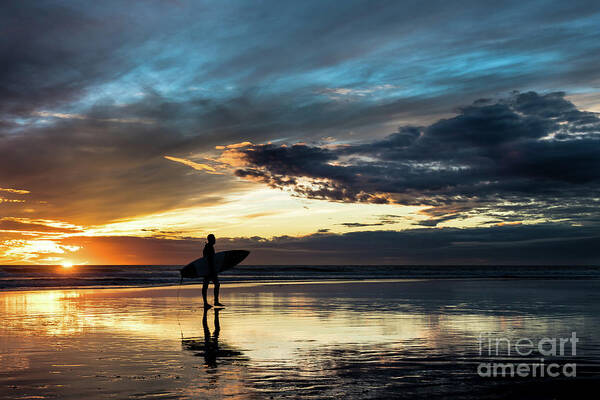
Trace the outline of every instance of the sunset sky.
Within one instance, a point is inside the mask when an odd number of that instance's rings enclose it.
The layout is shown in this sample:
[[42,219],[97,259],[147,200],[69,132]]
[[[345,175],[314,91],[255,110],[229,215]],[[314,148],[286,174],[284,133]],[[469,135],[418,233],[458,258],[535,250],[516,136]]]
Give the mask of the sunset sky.
[[525,1],[503,2],[461,1],[290,2],[112,1],[89,2],[36,0],[3,2],[0,25],[0,264],[182,264],[200,256],[207,233],[217,235],[217,249],[251,249],[247,264],[594,264],[600,261],[600,2]]

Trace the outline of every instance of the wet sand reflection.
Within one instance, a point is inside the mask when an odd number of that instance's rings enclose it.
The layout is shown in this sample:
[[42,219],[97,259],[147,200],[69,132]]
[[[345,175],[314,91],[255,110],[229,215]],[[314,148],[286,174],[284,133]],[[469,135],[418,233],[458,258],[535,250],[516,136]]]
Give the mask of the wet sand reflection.
[[[487,392],[506,383],[477,379],[474,368],[480,360],[477,338],[484,332],[515,338],[565,337],[575,330],[581,339],[577,357],[583,366],[577,385],[597,382],[600,342],[596,335],[600,328],[600,292],[596,281],[410,281],[247,284],[223,286],[227,309],[203,311],[199,286],[123,289],[92,289],[0,292],[0,362],[0,381],[6,398],[41,397],[79,398],[134,397],[196,398],[209,397],[259,398],[267,396],[334,398],[449,396],[468,398],[495,397]],[[559,394],[570,389],[569,383],[556,388],[553,382],[531,381],[518,383],[523,390],[551,390]]]

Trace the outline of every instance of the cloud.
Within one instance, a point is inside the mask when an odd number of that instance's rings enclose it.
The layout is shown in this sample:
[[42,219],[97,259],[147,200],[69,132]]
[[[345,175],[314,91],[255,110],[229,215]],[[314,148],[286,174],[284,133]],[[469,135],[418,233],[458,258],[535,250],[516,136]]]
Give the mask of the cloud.
[[[250,190],[246,179],[289,190],[299,196],[337,201],[431,205],[429,224],[457,220],[477,210],[502,223],[524,218],[568,220],[583,224],[597,223],[597,117],[576,108],[562,93],[520,93],[504,101],[483,100],[458,110],[458,115],[448,118],[458,104],[513,90],[565,90],[587,100],[597,95],[600,36],[597,26],[599,2],[555,3],[540,8],[512,0],[501,9],[482,1],[470,1],[459,9],[451,2],[388,3],[380,8],[352,0],[343,6],[315,1],[285,4],[281,2],[211,6],[195,1],[136,3],[109,0],[92,4],[70,1],[24,0],[3,5],[0,21],[0,179],[4,188],[0,202],[2,216],[62,220],[82,225],[95,225],[176,209],[217,203],[234,191]],[[207,172],[221,163],[235,167],[235,176],[200,174],[164,160],[166,156]],[[197,164],[189,155],[208,155],[218,145],[222,157]],[[317,143],[329,136],[337,139],[325,146]],[[395,134],[384,137],[397,124],[403,125]],[[284,148],[278,144],[305,142]]]
[[222,145],[216,146],[214,147],[218,150],[232,149],[245,147],[253,145],[252,144],[252,142],[247,141],[245,142],[231,144],[224,146]]
[[393,90],[399,87],[389,84],[382,84],[364,88],[326,88],[318,90],[317,89],[317,93],[323,94],[327,96],[332,99],[338,100],[347,99],[351,99],[357,97],[371,96],[375,95],[379,92]]
[[239,177],[263,182],[272,187],[289,190],[299,196],[336,201],[413,204],[429,204],[443,211],[441,222],[456,217],[456,212],[439,207],[463,207],[463,211],[480,206],[526,200],[536,204],[579,202],[585,199],[593,203],[600,187],[600,120],[596,114],[579,110],[560,93],[541,94],[528,92],[517,93],[500,100],[480,100],[460,109],[456,116],[438,121],[426,126],[405,126],[382,140],[336,147],[299,144],[290,146],[269,144],[260,144],[228,151],[228,157],[237,161],[235,174]]
[[[105,223],[115,219],[147,214],[176,208],[201,205],[204,201],[213,203],[225,189],[235,187],[235,182],[212,175],[193,175],[182,173],[180,168],[170,167],[162,155],[183,145],[183,138],[177,134],[163,135],[161,127],[142,125],[123,130],[111,123],[101,123],[85,120],[64,120],[51,126],[28,129],[27,135],[15,135],[0,137],[0,180],[16,187],[23,185],[32,193],[28,194],[28,206],[40,218],[61,219],[84,225]],[[13,209],[12,216],[27,216],[25,209]]]
[[[218,250],[246,249],[252,252],[245,264],[253,265],[270,264],[348,264],[471,265],[475,264],[492,265],[508,264],[519,265],[591,265],[600,262],[597,249],[600,244],[600,236],[595,228],[546,223],[527,226],[510,225],[462,229],[452,228],[424,228],[401,231],[366,231],[337,234],[322,232],[302,237],[278,236],[270,239],[261,237],[239,238],[217,238]],[[196,258],[201,251],[204,239],[173,239],[122,237],[70,237],[62,240],[61,245],[81,247],[73,257],[95,260],[99,263],[164,264],[184,264]]]
[[[90,119],[90,117],[85,115],[77,114],[60,113],[43,111],[40,111],[33,114],[42,117],[49,117],[63,119]],[[130,123],[137,124],[151,124],[156,121],[146,119],[134,118],[100,118],[96,121],[103,122]]]
[[452,214],[437,218],[432,218],[425,220],[417,222],[418,225],[427,226],[432,226],[434,227],[441,223],[459,218],[460,218],[461,214]]
[[[538,224],[540,225],[520,226],[511,225],[463,229],[453,228],[425,228],[400,231],[365,231],[340,234],[315,234],[303,237],[278,237],[268,240],[258,238],[236,239],[233,243],[240,248],[254,249],[254,259],[248,259],[249,263],[259,263],[266,259],[273,263],[289,264],[289,258],[298,263],[324,263],[333,262],[359,264],[486,264],[490,265],[509,264],[546,264],[555,265],[594,264],[599,261],[595,247],[600,244],[600,235],[595,227],[574,227],[567,224]],[[528,254],[527,258],[523,259],[523,254]]]
[[60,244],[52,240],[44,240],[36,239],[30,240],[14,239],[0,242],[0,260],[14,263],[16,259],[20,264],[31,263],[39,263],[37,264],[51,263],[56,260],[56,256],[62,256],[71,253],[76,252],[81,248],[78,246]]
[[28,232],[45,233],[73,233],[82,232],[84,229],[69,224],[59,223],[55,221],[40,220],[22,219],[6,217],[0,219],[0,231]]
[[214,168],[207,164],[198,163],[185,159],[174,157],[168,156],[164,156],[164,158],[169,160],[183,164],[191,167],[196,170],[205,171],[211,173],[216,173],[216,170]]
[[0,198],[0,203],[24,203],[25,201],[26,200],[12,199]]
[[271,210],[273,211],[266,211],[249,214],[243,215],[240,217],[246,219],[251,219],[258,218],[266,216],[271,216],[276,215],[280,213],[279,211],[275,211]]
[[373,223],[366,223],[352,222],[348,222],[346,223],[341,223],[340,225],[351,228],[365,227],[370,226],[380,226],[385,224],[383,222]]
[[30,191],[22,189],[4,188],[0,188],[0,191],[9,193],[20,194],[29,194],[30,192]]

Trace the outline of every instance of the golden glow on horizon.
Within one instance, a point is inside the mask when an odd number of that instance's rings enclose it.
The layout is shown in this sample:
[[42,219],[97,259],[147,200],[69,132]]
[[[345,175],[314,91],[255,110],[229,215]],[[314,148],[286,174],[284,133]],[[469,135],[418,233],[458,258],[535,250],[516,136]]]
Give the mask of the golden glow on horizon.
[[69,269],[73,267],[74,265],[73,263],[68,261],[64,261],[61,265],[62,265],[62,268],[67,269]]
[[[167,212],[123,220],[86,230],[86,235],[99,236],[117,235],[154,236],[157,231],[176,232],[176,236],[185,236],[204,237],[209,230],[219,237],[247,237],[258,236],[269,238],[282,235],[301,236],[314,233],[321,229],[327,229],[334,234],[355,231],[359,228],[374,230],[406,229],[416,220],[428,218],[416,213],[427,207],[419,206],[404,206],[389,204],[345,203],[297,198],[285,192],[271,189],[261,189],[243,193],[230,194],[220,205],[171,210]],[[391,215],[395,216],[391,222],[382,224],[381,219]],[[361,222],[362,226],[344,225]]]
[[6,240],[0,243],[0,263],[53,264],[63,261],[62,257],[56,257],[63,255],[68,252],[72,253],[77,251],[82,247],[78,246],[60,244],[55,241],[56,237],[42,237],[44,238],[29,240]]
[[[64,256],[77,255],[78,251],[87,246],[63,245],[59,241],[71,238],[124,236],[133,237],[158,237],[163,239],[204,238],[208,232],[212,232],[218,237],[238,238],[258,236],[269,239],[278,236],[306,236],[320,231],[337,234],[367,230],[401,230],[414,228],[419,222],[435,217],[427,214],[428,206],[405,206],[393,204],[347,203],[299,198],[287,192],[249,184],[249,190],[226,195],[220,203],[213,206],[202,206],[171,210],[119,220],[102,225],[84,227],[56,220],[40,219],[12,218],[14,222],[44,225],[59,230],[55,232],[22,231],[18,232],[25,237],[0,241],[0,264],[60,264],[71,261]],[[465,220],[460,218],[441,223],[437,226],[468,227],[494,222],[482,216],[476,216]],[[92,254],[89,263],[128,264],[132,259],[127,259],[118,251],[114,254],[100,254],[102,261]]]

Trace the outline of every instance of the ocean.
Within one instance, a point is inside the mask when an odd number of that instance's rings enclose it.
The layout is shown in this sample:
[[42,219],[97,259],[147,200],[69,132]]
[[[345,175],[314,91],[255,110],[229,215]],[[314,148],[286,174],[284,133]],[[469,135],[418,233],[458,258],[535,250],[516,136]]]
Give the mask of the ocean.
[[[595,280],[600,278],[600,266],[442,266],[340,265],[320,266],[310,265],[241,265],[220,275],[221,282],[332,280],[403,279],[578,279]],[[0,289],[76,288],[81,287],[140,287],[180,284],[179,266],[165,265],[161,266],[125,265],[85,265],[66,268],[59,266],[33,266],[12,265],[0,267]],[[198,283],[198,280],[184,279],[183,284]]]

